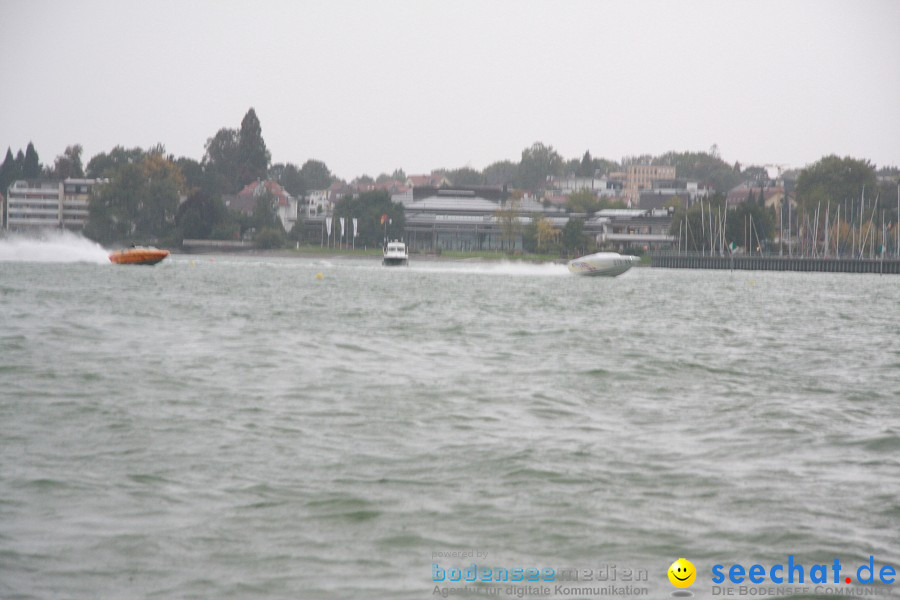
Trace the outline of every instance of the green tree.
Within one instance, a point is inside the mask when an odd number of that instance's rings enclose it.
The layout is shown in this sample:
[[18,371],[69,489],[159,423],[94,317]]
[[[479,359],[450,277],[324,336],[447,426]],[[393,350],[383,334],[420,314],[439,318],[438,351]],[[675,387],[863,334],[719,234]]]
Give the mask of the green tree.
[[751,249],[755,252],[765,248],[766,243],[772,236],[774,230],[772,213],[761,207],[755,200],[748,200],[729,210],[726,225],[726,242],[732,242],[741,247]]
[[42,171],[37,151],[35,149],[33,143],[29,142],[25,153],[23,165],[22,176],[26,179],[36,179],[41,177]]
[[26,178],[25,171],[25,154],[20,148],[16,155],[15,159],[15,163],[16,179]]
[[87,165],[86,174],[88,178],[109,178],[120,168],[125,165],[141,162],[145,152],[140,148],[136,147],[131,149],[126,149],[121,146],[116,146],[108,153],[100,153],[91,158]]
[[876,177],[874,168],[869,161],[846,157],[842,159],[835,155],[830,155],[801,170],[797,183],[796,194],[798,203],[803,210],[810,213],[820,206],[823,211],[830,204],[832,211],[836,210],[837,204],[848,199],[859,199],[865,186],[867,196],[873,198],[876,186]]
[[584,224],[584,220],[579,218],[570,218],[562,231],[562,242],[563,248],[568,255],[574,254],[577,250],[582,249],[587,245],[587,241],[583,232]]
[[574,173],[580,177],[593,177],[599,175],[607,175],[610,173],[621,169],[620,165],[616,162],[601,158],[593,158],[588,150],[578,163]]
[[533,191],[544,189],[548,176],[561,176],[563,172],[564,162],[561,156],[550,146],[546,146],[540,142],[536,142],[531,147],[524,150],[519,164],[517,184],[520,188]]
[[579,164],[575,174],[580,177],[593,177],[595,169],[594,168],[594,162],[589,151],[586,151]]
[[253,241],[258,248],[269,249],[282,247],[286,241],[286,237],[283,226],[277,214],[277,199],[270,191],[266,190],[257,197],[255,206],[252,216],[244,218],[244,230],[250,228],[254,229]]
[[238,165],[239,173],[238,188],[258,179],[265,179],[271,157],[264,141],[260,122],[252,106],[243,118],[238,138]]
[[277,199],[267,188],[263,193],[258,196],[256,201],[251,224],[258,231],[269,229],[274,229],[283,228],[277,214]]
[[89,220],[85,228],[85,235],[100,242],[123,241],[128,239],[153,240],[173,235],[175,231],[175,219],[180,191],[184,188],[184,180],[176,164],[165,155],[161,146],[143,155],[139,162],[126,162],[109,174],[109,183],[96,190],[89,206]]
[[463,167],[461,168],[447,171],[443,174],[454,186],[479,186],[485,184],[485,178],[482,173],[469,167]]
[[558,242],[561,232],[558,228],[556,228],[550,220],[544,217],[537,218],[537,248],[539,252],[546,253],[553,253],[559,251]]
[[541,217],[534,217],[523,227],[522,240],[523,251],[533,253],[537,251],[538,241],[538,222]]
[[756,166],[749,166],[741,171],[741,175],[745,181],[758,185],[762,185],[769,181],[768,171],[764,167]]
[[205,148],[205,154],[202,162],[206,179],[205,187],[209,192],[217,195],[225,193],[233,194],[239,191],[241,187],[239,167],[239,133],[236,129],[221,128],[213,137],[208,139]]
[[147,153],[141,164],[144,182],[141,200],[136,216],[137,232],[142,236],[157,238],[169,235],[173,232],[175,225],[175,216],[178,208],[180,192],[185,188],[184,179],[180,171],[171,158],[165,156],[164,151],[161,147]]
[[737,185],[741,179],[740,173],[736,172],[733,166],[728,164],[719,157],[710,153],[700,152],[670,152],[652,159],[652,164],[659,165],[672,165],[676,167],[676,175],[680,178],[696,181],[701,184],[713,187],[718,192],[726,193]]
[[305,194],[306,188],[305,182],[299,168],[294,163],[278,164],[272,165],[268,172],[268,178],[277,182],[290,194],[295,197],[301,197]]
[[5,158],[0,168],[0,191],[5,197],[7,194],[7,189],[15,180],[20,178],[16,162],[10,148],[8,148]]
[[125,164],[113,173],[109,183],[96,189],[89,205],[89,218],[84,230],[85,236],[102,243],[125,240],[134,235],[136,228],[136,215],[140,201],[140,196],[144,181],[140,166],[136,164]]
[[197,190],[204,187],[205,181],[202,164],[196,160],[186,157],[180,157],[175,162],[184,177],[186,190]]
[[516,240],[522,232],[522,225],[520,221],[519,201],[515,198],[511,198],[504,203],[494,214],[500,225],[501,235],[501,248],[510,253],[514,252]]
[[390,239],[399,239],[403,237],[405,226],[405,216],[402,204],[392,202],[389,192],[382,190],[361,193],[357,199],[347,195],[335,204],[334,215],[337,218],[345,217],[347,230],[344,239],[346,243],[352,241],[352,219],[357,218],[359,235],[356,240],[356,246],[380,247],[386,237]]
[[508,160],[493,163],[484,169],[483,173],[485,184],[495,186],[503,186],[514,183],[518,176],[519,165]]
[[595,212],[600,209],[600,201],[590,189],[584,189],[572,193],[568,196],[566,204],[568,211],[576,213],[585,213],[590,214]]
[[254,242],[257,248],[264,249],[269,249],[282,248],[287,240],[283,229],[280,225],[277,227],[265,228],[257,232],[254,237]]
[[84,148],[79,143],[72,146],[67,146],[63,154],[55,158],[54,173],[55,178],[63,180],[69,178],[84,178],[84,173],[81,156]]
[[305,187],[304,192],[311,190],[323,190],[328,188],[333,182],[333,178],[332,174],[324,162],[312,159],[310,159],[303,164],[300,170],[300,175],[303,181]]
[[283,171],[279,182],[289,194],[295,197],[301,197],[307,192],[307,184],[301,172],[301,169],[292,163],[287,163]]
[[189,198],[178,207],[175,220],[182,238],[193,239],[208,239],[213,237],[213,233],[217,227],[228,220],[227,211],[220,198],[213,197],[202,190],[196,188]]

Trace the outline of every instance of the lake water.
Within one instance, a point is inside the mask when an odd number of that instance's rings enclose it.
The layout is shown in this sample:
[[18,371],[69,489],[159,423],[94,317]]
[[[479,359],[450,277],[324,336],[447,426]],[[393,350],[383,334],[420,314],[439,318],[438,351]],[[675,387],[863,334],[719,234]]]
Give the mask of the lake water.
[[[409,268],[384,269],[376,260],[174,255],[154,268],[106,265],[103,248],[69,238],[50,251],[46,242],[18,247],[0,241],[0,598],[433,598],[438,587],[466,584],[433,580],[437,568],[543,568],[648,573],[645,597],[669,597],[675,590],[665,575],[673,560],[686,556],[697,568],[694,597],[712,597],[712,565],[802,563],[900,565],[900,278],[863,275],[635,269],[616,279],[576,278],[562,266],[414,260]],[[503,586],[498,597],[544,597]]]

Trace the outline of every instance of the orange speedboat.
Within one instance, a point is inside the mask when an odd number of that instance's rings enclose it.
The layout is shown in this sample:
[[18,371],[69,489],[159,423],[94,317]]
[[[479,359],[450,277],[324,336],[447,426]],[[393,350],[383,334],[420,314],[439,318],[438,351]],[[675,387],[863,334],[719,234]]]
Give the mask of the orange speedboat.
[[116,251],[109,255],[110,261],[117,264],[154,265],[164,259],[169,255],[169,251],[150,247],[133,247],[128,249]]

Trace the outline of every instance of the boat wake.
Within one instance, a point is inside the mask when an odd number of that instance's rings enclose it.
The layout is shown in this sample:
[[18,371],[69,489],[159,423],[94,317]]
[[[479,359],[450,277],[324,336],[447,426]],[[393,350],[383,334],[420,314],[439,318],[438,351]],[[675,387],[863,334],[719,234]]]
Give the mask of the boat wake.
[[435,262],[427,263],[423,262],[417,263],[412,261],[411,266],[412,270],[440,273],[450,273],[513,276],[564,276],[569,274],[565,265],[546,263],[534,263],[505,261],[500,263]]
[[23,262],[68,263],[82,262],[100,264],[110,264],[108,251],[98,244],[78,234],[67,231],[51,231],[32,235],[20,234],[12,234],[0,239],[0,262]]

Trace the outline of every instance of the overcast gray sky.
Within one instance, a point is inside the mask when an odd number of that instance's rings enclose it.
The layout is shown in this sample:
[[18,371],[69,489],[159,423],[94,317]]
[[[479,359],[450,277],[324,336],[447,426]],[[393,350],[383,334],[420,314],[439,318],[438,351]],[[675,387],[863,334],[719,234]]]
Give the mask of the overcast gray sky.
[[807,1],[444,1],[197,1],[139,0],[86,1],[0,0],[1,145],[17,151],[33,140],[43,163],[50,163],[69,144],[82,143],[85,160],[116,145],[147,147],[161,141],[172,154],[202,159],[206,140],[222,127],[238,127],[249,106],[256,109],[274,163],[320,159],[344,179],[402,168],[409,174],[465,166],[481,169],[499,159],[519,160],[522,149],[540,140],[570,159],[590,150],[595,157],[613,158],[672,150],[707,150],[716,143],[724,160],[745,164],[785,163],[798,168],[831,153],[869,159],[879,165],[900,164],[900,2],[891,0]]

